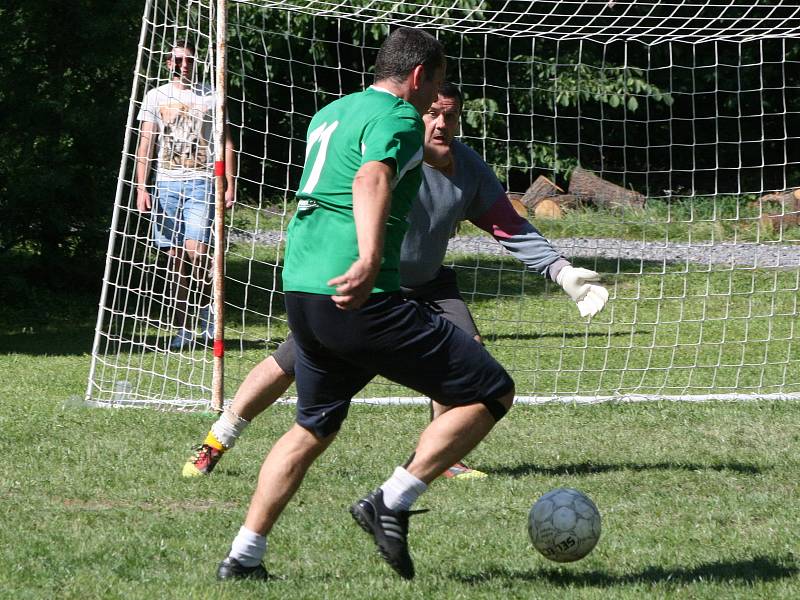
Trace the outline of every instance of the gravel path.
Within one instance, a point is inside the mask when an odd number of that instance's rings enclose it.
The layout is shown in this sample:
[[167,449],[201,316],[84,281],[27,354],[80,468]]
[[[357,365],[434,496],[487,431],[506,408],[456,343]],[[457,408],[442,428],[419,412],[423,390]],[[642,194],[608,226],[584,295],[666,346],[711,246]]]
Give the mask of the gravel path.
[[[790,269],[800,267],[800,245],[795,246],[772,244],[740,243],[736,244],[726,243],[717,244],[701,243],[694,244],[682,243],[648,242],[601,238],[557,238],[550,241],[566,258],[595,258],[631,260],[665,263],[685,263]],[[448,251],[456,253],[501,255],[506,252],[497,242],[488,237],[475,237],[457,236],[450,240]],[[281,233],[277,231],[254,233],[235,232],[230,235],[230,240],[239,243],[254,243],[260,245],[276,245],[280,240]]]
[[[800,246],[792,246],[748,243],[730,244],[642,242],[638,241],[598,238],[560,238],[550,240],[554,247],[567,257],[616,259],[668,263],[720,264],[764,268],[797,268],[800,264]],[[469,253],[500,254],[504,252],[503,248],[492,239],[455,237],[449,245],[449,250]]]

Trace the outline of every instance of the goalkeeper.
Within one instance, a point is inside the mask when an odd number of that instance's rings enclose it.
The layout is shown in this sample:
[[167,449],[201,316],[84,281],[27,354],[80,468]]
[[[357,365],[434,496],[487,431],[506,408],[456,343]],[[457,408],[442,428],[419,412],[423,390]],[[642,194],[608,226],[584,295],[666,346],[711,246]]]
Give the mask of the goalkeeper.
[[[416,300],[427,309],[436,312],[479,341],[480,337],[473,319],[457,287],[455,271],[442,265],[449,240],[462,220],[467,220],[494,236],[500,244],[529,268],[557,282],[577,305],[581,317],[592,317],[603,308],[608,298],[608,291],[598,283],[599,276],[596,272],[571,266],[528,221],[518,215],[511,205],[502,186],[491,169],[476,152],[454,138],[459,128],[463,100],[460,90],[451,83],[444,83],[435,102],[423,116],[425,127],[423,181],[408,218],[409,225],[401,250],[400,274],[405,298]],[[276,401],[294,381],[295,344],[291,335],[273,353],[250,372],[238,390],[232,403],[212,426],[203,443],[183,467],[183,476],[190,477],[211,473],[225,451],[232,447],[250,421]],[[448,469],[443,475],[452,478],[480,478],[486,475],[459,462]],[[431,405],[433,419],[446,409],[433,399]]]

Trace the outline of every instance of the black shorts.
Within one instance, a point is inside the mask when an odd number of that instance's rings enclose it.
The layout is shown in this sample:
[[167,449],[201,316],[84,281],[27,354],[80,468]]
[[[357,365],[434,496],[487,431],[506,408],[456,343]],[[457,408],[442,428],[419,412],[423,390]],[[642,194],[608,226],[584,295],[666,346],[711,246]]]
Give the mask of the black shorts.
[[[470,312],[458,289],[455,270],[447,267],[442,267],[433,280],[416,288],[402,288],[401,292],[405,298],[416,300],[429,310],[439,315],[452,323],[472,337],[478,336],[479,332]],[[295,372],[295,342],[290,332],[286,340],[280,344],[272,354],[273,358],[284,373],[293,377]]]
[[433,398],[445,405],[458,405],[499,399],[513,389],[513,380],[486,349],[469,335],[413,300],[407,301],[399,293],[375,294],[358,310],[344,311],[336,307],[329,295],[286,292],[286,310],[296,344],[295,376],[298,394],[297,423],[322,438],[337,431],[346,417],[352,397],[377,374]]
[[417,300],[423,303],[472,337],[479,336],[478,329],[466,304],[458,289],[456,272],[451,268],[442,266],[433,280],[413,288],[402,288],[401,292],[405,298]]

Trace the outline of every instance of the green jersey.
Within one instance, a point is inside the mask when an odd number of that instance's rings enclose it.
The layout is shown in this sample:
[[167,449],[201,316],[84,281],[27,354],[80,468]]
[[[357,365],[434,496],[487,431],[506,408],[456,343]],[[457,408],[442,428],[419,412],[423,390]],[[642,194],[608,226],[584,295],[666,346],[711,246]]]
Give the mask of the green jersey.
[[355,175],[363,164],[373,161],[389,161],[395,169],[390,213],[387,221],[382,264],[372,292],[396,291],[400,289],[399,269],[400,251],[407,226],[406,216],[420,186],[424,126],[416,109],[408,102],[374,86],[364,91],[348,95],[324,107],[313,118],[308,129],[305,164],[299,186],[297,211],[288,228],[283,275],[283,290],[335,295],[335,289],[327,285],[327,281],[346,272],[359,256],[353,209],[352,185]]

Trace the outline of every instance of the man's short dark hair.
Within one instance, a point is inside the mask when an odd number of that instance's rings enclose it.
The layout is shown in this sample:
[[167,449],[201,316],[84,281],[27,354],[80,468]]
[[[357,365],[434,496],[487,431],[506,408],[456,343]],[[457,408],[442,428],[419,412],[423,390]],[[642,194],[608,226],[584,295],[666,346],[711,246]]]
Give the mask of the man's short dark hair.
[[445,98],[457,100],[458,104],[459,112],[461,112],[463,108],[463,96],[458,86],[451,82],[446,81],[441,84],[438,94]]
[[190,51],[192,55],[196,55],[196,49],[193,43],[192,43],[186,39],[178,39],[172,44],[170,53],[167,58],[172,58],[173,50],[176,48],[183,48],[186,50]]
[[421,64],[424,68],[426,80],[432,79],[437,68],[444,67],[445,63],[445,56],[443,47],[437,39],[422,30],[410,28],[399,28],[392,32],[382,45],[379,51],[375,65],[375,82],[390,79],[397,81],[403,81],[415,67]]

